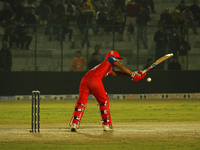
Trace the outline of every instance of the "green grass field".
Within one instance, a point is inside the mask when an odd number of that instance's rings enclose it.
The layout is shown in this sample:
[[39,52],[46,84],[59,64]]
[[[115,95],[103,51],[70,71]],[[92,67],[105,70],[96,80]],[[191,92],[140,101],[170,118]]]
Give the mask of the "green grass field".
[[99,109],[95,100],[89,100],[81,123],[81,127],[76,134],[71,132],[68,123],[69,123],[74,107],[76,101],[68,100],[59,100],[51,101],[43,100],[41,103],[41,133],[37,134],[29,132],[31,125],[31,101],[0,101],[0,149],[4,150],[7,149],[20,150],[24,149],[28,150],[31,149],[38,150],[42,149],[75,150],[103,149],[110,150],[120,149],[153,150],[157,149],[190,150],[196,150],[200,149],[200,100],[110,100],[110,106],[112,119],[114,128],[114,132],[104,132],[102,129],[100,119]]

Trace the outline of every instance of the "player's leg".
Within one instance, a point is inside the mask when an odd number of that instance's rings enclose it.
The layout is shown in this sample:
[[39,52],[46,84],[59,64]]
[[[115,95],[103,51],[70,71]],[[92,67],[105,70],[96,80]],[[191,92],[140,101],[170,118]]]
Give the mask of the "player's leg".
[[87,98],[89,94],[80,92],[79,97],[79,99],[78,99],[76,104],[75,105],[74,111],[69,125],[72,126],[72,124],[75,124],[77,129],[78,128],[80,127],[80,122],[84,113],[84,111],[86,107],[87,102]]
[[105,130],[106,126],[107,127],[109,128],[106,130],[112,129],[113,125],[112,124],[109,105],[109,100],[108,95],[105,90],[103,84],[101,80],[97,80],[94,82],[89,82],[91,83],[89,87],[92,93],[95,97],[97,99],[100,110],[102,120],[102,124]]
[[[109,101],[107,93],[106,92],[106,97],[107,97],[105,101],[103,100],[102,102],[102,97],[98,97],[98,96],[96,97],[98,101],[99,105],[98,103],[100,111],[102,119],[102,123],[104,130],[109,130],[109,128],[112,129],[113,127],[111,117],[109,105]],[[108,129],[104,129],[106,128],[108,127]]]
[[70,122],[69,124],[71,127],[71,131],[76,131],[76,129],[80,127],[80,122],[84,113],[84,111],[86,107],[87,103],[87,99],[89,94],[90,93],[88,87],[87,89],[87,84],[85,79],[83,78],[80,85],[79,92],[79,97],[75,105],[74,111]]

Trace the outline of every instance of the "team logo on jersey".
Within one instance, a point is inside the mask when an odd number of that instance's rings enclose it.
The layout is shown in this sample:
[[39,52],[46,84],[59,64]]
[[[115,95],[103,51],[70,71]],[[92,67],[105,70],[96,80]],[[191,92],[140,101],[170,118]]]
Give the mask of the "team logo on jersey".
[[113,55],[114,55],[114,51],[111,51],[110,54]]

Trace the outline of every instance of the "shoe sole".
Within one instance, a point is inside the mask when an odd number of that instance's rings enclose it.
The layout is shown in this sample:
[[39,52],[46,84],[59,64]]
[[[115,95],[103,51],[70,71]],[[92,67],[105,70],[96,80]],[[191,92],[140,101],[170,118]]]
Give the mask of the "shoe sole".
[[71,128],[72,133],[73,132],[76,132],[76,129],[75,128]]

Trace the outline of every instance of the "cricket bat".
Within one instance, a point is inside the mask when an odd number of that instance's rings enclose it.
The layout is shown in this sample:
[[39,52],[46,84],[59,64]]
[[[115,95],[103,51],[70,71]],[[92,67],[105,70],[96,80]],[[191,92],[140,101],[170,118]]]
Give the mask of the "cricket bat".
[[169,53],[171,54],[165,54],[167,55],[163,56],[157,60],[151,65],[147,68],[148,69],[143,70],[143,74],[144,73],[148,71],[156,66],[166,60],[172,57],[173,55],[173,53]]

